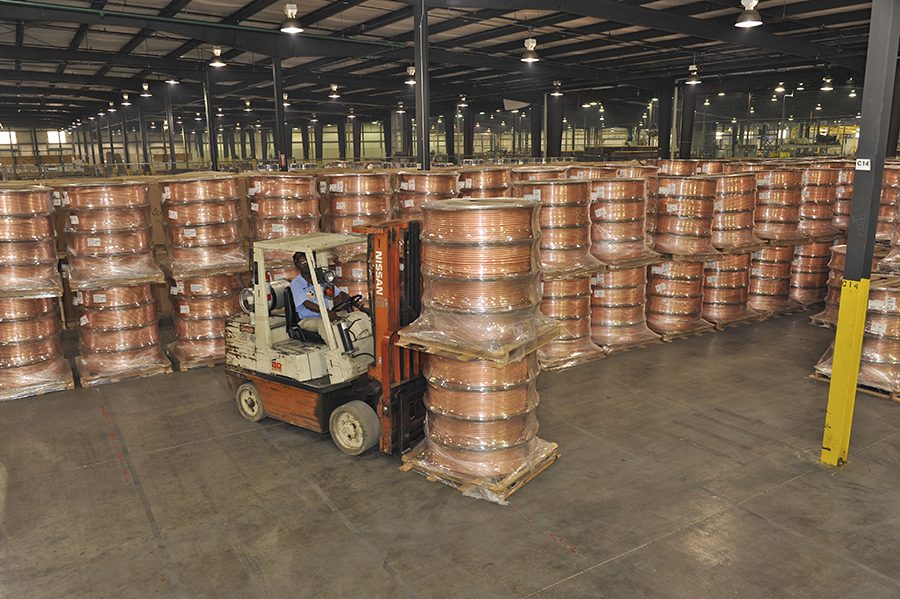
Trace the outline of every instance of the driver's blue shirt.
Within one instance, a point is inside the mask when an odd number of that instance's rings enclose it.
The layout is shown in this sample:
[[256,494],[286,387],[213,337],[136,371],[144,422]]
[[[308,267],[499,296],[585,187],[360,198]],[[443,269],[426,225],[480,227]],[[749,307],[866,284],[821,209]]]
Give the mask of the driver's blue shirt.
[[[299,319],[316,318],[321,318],[320,313],[315,312],[304,306],[304,302],[309,301],[318,305],[318,302],[314,286],[301,275],[298,275],[291,281],[290,286],[297,314]],[[325,301],[328,309],[332,308],[330,299],[326,297]]]

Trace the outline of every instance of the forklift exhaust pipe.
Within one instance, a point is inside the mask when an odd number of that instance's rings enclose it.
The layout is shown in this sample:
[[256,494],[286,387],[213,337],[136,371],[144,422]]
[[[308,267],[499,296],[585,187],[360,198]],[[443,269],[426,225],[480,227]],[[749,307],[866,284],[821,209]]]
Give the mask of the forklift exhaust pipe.
[[345,354],[352,353],[355,349],[354,345],[347,326],[345,322],[338,322],[337,326]]

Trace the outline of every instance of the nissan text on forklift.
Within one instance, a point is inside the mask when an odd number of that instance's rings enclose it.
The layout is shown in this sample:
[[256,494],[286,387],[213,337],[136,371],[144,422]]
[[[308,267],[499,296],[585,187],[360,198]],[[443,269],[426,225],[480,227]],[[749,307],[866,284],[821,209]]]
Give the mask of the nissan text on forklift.
[[[329,432],[335,444],[348,455],[360,455],[376,445],[386,454],[404,453],[423,435],[425,384],[420,353],[396,345],[398,330],[418,317],[421,302],[419,222],[393,222],[355,229],[355,234],[316,233],[280,239],[253,242],[252,286],[241,293],[242,313],[229,319],[226,328],[226,376],[241,416],[253,422],[272,417],[319,434]],[[363,296],[342,294],[335,290],[334,255],[342,246],[366,243],[369,275],[368,309],[363,309]],[[318,311],[321,321],[302,322],[292,290],[289,280],[267,281],[266,255],[305,255],[304,292],[314,295],[304,307]]]

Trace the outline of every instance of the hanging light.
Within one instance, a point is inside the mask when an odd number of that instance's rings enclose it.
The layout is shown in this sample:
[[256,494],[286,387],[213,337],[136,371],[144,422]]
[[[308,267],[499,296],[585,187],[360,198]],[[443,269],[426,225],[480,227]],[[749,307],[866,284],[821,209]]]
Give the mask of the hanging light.
[[177,78],[173,77],[169,77],[165,82],[166,84],[173,85],[178,85],[181,83],[180,82]]
[[580,106],[583,108],[590,108],[590,103],[584,103]]
[[785,92],[784,83],[785,82],[779,82],[777,86],[775,87],[774,91],[777,93],[781,93]]
[[314,113],[310,119],[310,123],[317,123],[318,121],[316,114]]
[[415,66],[408,66],[406,70],[407,76],[406,80],[403,82],[407,85],[416,85],[415,74]]
[[691,64],[688,68],[690,74],[688,78],[685,83],[688,85],[697,85],[701,83],[701,80],[698,75],[698,68],[696,64]]
[[857,97],[857,94],[855,89],[851,89],[850,93],[847,95],[851,98],[853,98]]
[[820,91],[827,92],[834,90],[832,83],[832,79],[830,75],[826,75],[823,79],[823,82],[820,88]]
[[804,91],[805,89],[805,87],[803,83],[798,83],[798,84],[796,87],[796,91]]
[[763,24],[762,18],[760,14],[755,8],[758,4],[758,0],[741,0],[741,3],[744,9],[739,15],[735,23],[735,26],[741,28],[751,28],[759,26]]
[[710,104],[709,98],[705,98],[703,106],[709,106]]
[[354,109],[351,107],[349,110],[348,119],[355,119],[356,117],[356,115],[354,113]]
[[558,97],[562,96],[563,94],[561,91],[561,81],[558,81],[558,80],[553,82],[553,91],[549,93],[551,96]]
[[777,96],[773,95],[770,100],[773,102],[777,102],[778,100]]
[[194,120],[197,121],[201,121],[202,119],[199,112],[198,111],[195,115]]
[[285,91],[285,93],[283,93],[283,107],[285,107],[285,108],[290,106],[290,102],[288,100],[288,95]]
[[149,91],[149,83],[147,82],[143,82],[142,85],[142,90],[141,97],[152,97],[152,95]]
[[815,110],[819,111],[823,109],[822,108],[821,104],[817,104],[815,108]]
[[405,112],[404,106],[402,101],[398,102],[398,107],[396,111],[397,114],[405,114],[406,110]]
[[524,50],[520,59],[522,62],[531,63],[538,62],[540,59],[536,51],[537,40],[529,36],[524,42],[525,50]]
[[341,97],[339,93],[338,92],[338,85],[333,83],[330,86],[331,93],[329,94],[329,98],[333,99],[337,99]]
[[293,34],[302,33],[304,30],[297,18],[298,8],[296,4],[289,3],[285,5],[284,10],[286,16],[279,30],[284,33]]
[[727,94],[723,91],[719,91],[716,96],[723,97]]
[[221,116],[221,114],[223,111],[224,110],[223,107],[219,106],[217,109],[217,110],[220,114],[218,115]]
[[123,92],[123,100],[121,104],[123,106],[128,107],[126,106],[131,106],[132,104],[129,99],[129,95],[127,92]]
[[250,112],[252,111],[250,99],[245,99],[244,102],[245,106],[243,110],[246,112]]
[[467,101],[466,100],[466,96],[461,96],[459,101],[457,105],[459,108],[463,108],[468,107]]
[[789,115],[788,119],[789,121],[793,121],[794,120],[794,116],[793,115]]
[[92,121],[95,120],[95,117],[91,116],[89,116],[88,119]]
[[226,63],[222,61],[221,56],[222,51],[220,46],[215,46],[212,51],[213,57],[209,64],[210,67],[217,68],[221,68],[226,66]]
[[111,100],[109,103],[109,108],[106,110],[110,113],[113,113],[117,111],[113,102]]

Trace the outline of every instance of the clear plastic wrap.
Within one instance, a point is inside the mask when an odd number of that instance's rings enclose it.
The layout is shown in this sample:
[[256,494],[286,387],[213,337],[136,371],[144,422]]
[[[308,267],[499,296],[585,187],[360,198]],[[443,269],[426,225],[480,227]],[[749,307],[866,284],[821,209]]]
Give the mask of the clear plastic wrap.
[[49,187],[34,185],[0,185],[0,216],[18,216],[49,215],[53,213],[53,205],[51,197],[51,191]]
[[256,218],[251,220],[251,229],[254,240],[262,240],[280,238],[307,234],[319,231],[319,221],[318,217],[272,217],[270,218]]
[[540,305],[540,311],[546,316],[560,322],[560,331],[557,338],[537,350],[538,356],[542,369],[548,370],[563,369],[605,356],[603,349],[591,341],[591,276],[586,276],[571,279],[555,280],[545,278],[542,285],[543,295]]
[[702,317],[703,289],[704,281],[704,264],[700,262],[687,262],[665,261],[659,264],[651,266],[647,287],[647,325],[651,330],[664,336],[680,335],[707,329],[711,326]]
[[672,175],[687,176],[696,174],[699,163],[699,160],[681,159],[673,159],[669,160],[658,160],[659,174]]
[[632,178],[609,178],[590,181],[590,191],[592,202],[590,210],[591,226],[591,253],[604,264],[615,265],[647,261],[657,258],[658,254],[651,249],[646,223],[646,188],[644,179]]
[[800,210],[802,199],[801,188],[804,170],[798,169],[784,168],[760,171],[756,173],[757,193],[757,202],[754,217],[754,235],[765,240],[801,240],[803,236],[799,229],[800,219]]
[[251,219],[280,218],[319,218],[320,214],[318,198],[293,198],[271,197],[252,198],[249,205]]
[[657,174],[659,169],[655,166],[629,166],[627,167],[622,167],[617,170],[616,176],[626,178],[640,178],[644,180],[645,184],[646,206],[646,215],[645,220],[646,230],[650,235],[648,240],[652,248],[654,244],[653,234],[656,230],[657,205],[659,182]]
[[801,192],[801,202],[799,214],[800,222],[797,229],[808,238],[833,235],[840,232],[833,222],[835,214],[836,188],[839,173],[837,169],[810,168],[804,171]]
[[726,162],[722,160],[698,160],[695,173],[698,174],[719,174],[725,172],[725,168]]
[[322,176],[326,186],[326,190],[329,195],[335,194],[346,195],[389,195],[394,192],[393,177],[390,173],[368,172],[350,172],[343,173],[326,174]]
[[290,198],[318,198],[316,175],[288,173],[258,174],[254,173],[247,177],[247,195],[253,201],[264,203],[260,200],[271,198],[285,199]]
[[61,195],[61,204],[69,210],[75,212],[115,208],[133,208],[149,206],[149,189],[147,184],[139,181],[94,181],[72,183],[60,186],[56,188]]
[[58,268],[52,210],[51,191],[49,187],[35,186],[1,186],[0,191],[0,278],[4,282],[0,289],[0,297],[50,297],[62,295],[62,288]]
[[60,339],[61,323],[56,301],[48,298],[0,298],[0,400],[16,399],[74,387],[72,373],[67,361],[63,359]]
[[458,188],[461,196],[467,197],[482,198],[505,197],[512,180],[510,168],[501,167],[484,167],[486,168],[465,169],[459,170],[459,183]]
[[888,253],[880,262],[879,268],[884,272],[896,273],[900,272],[900,217],[896,214],[900,209],[900,202],[894,205],[895,216],[891,225],[890,249]]
[[756,312],[748,307],[751,253],[730,255],[704,264],[704,279],[702,315],[705,320],[720,326],[757,317]]
[[41,362],[21,367],[7,368],[0,368],[0,401],[26,398],[74,388],[73,374],[69,362],[60,355]]
[[239,221],[240,213],[237,200],[224,200],[184,203],[164,202],[162,209],[165,223],[174,227],[181,227],[211,225]]
[[716,248],[722,250],[734,250],[758,245],[761,240],[754,235],[754,213],[756,205],[756,182],[753,174],[724,174],[716,177],[717,185],[713,211],[711,244]]
[[595,275],[592,279],[591,314],[591,335],[594,342],[608,353],[646,343],[658,341],[660,337],[647,327],[645,310],[646,304],[647,268],[642,266],[629,269],[609,271]]
[[236,199],[240,197],[237,177],[232,175],[217,173],[189,173],[185,175],[159,180],[163,201],[181,203],[204,202],[214,202],[226,199]]
[[790,296],[791,264],[793,260],[794,246],[767,247],[757,251],[752,256],[748,305],[754,310],[762,312],[774,312],[788,309],[795,305]]
[[177,279],[170,282],[169,288],[173,306],[173,318],[176,340],[167,347],[168,354],[182,370],[201,365],[215,364],[224,360],[225,350],[224,336],[227,319],[241,311],[239,297],[242,286],[239,275],[227,274],[226,275],[204,276]]
[[829,273],[828,263],[830,259],[832,242],[815,242],[796,246],[791,268],[791,287],[790,296],[793,301],[804,306],[808,306],[824,302],[827,293]]
[[[811,320],[816,324],[824,326],[836,326],[838,314],[846,252],[846,245],[840,244],[831,246],[831,258],[828,264],[829,270],[824,310],[812,316]],[[871,269],[873,273],[881,268],[881,264],[888,252],[883,248],[876,246],[873,253]]]
[[453,197],[457,195],[459,190],[459,173],[454,171],[437,171],[433,172],[417,171],[408,172],[402,171],[397,174],[397,191],[421,194],[435,194],[446,197]]
[[511,179],[513,183],[520,182],[554,180],[566,179],[567,166],[528,166],[526,167],[519,167],[511,169]]

